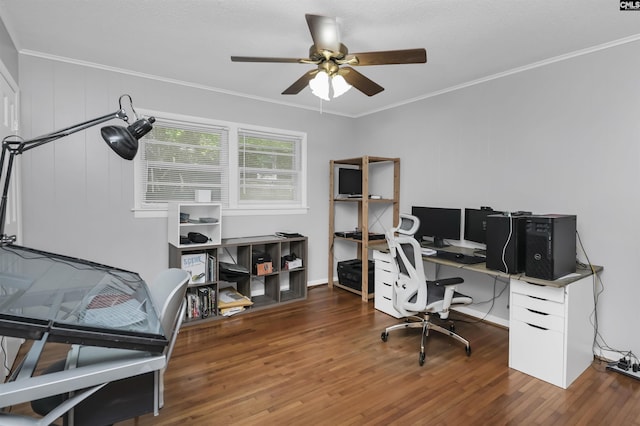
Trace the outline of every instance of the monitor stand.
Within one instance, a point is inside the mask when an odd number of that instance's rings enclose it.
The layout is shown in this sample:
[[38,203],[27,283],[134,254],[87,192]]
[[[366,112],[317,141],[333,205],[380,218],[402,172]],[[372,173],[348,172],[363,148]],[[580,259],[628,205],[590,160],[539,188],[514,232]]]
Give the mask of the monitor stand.
[[434,237],[433,241],[424,240],[419,244],[423,247],[432,248],[443,248],[451,246],[445,242],[443,238],[438,237]]

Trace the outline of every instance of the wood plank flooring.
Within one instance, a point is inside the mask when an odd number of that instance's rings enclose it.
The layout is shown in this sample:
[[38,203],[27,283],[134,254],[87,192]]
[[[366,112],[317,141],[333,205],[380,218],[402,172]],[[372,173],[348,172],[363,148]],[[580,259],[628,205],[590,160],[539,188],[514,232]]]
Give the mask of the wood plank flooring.
[[[568,389],[564,390],[508,368],[508,330],[455,315],[471,322],[456,322],[456,331],[471,341],[472,353],[468,358],[461,343],[433,331],[429,338],[425,366],[418,365],[419,334],[417,330],[399,330],[391,333],[387,342],[380,341],[381,330],[399,321],[375,310],[372,301],[363,304],[359,297],[339,289],[318,286],[310,289],[307,301],[182,329],[165,377],[165,406],[157,417],[148,415],[138,418],[138,425],[327,425],[458,425],[462,424],[519,425],[614,425],[640,425],[640,381],[605,370],[604,365],[596,362]],[[28,403],[13,407],[13,412],[30,413]],[[131,420],[118,425],[128,426],[136,424]]]

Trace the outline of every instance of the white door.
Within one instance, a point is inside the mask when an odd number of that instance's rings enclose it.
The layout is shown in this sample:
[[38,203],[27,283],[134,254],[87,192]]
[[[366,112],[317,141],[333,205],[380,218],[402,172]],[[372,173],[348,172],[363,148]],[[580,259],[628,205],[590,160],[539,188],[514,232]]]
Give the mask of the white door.
[[[18,96],[17,91],[5,76],[0,71],[0,132],[1,138],[17,133],[18,129]],[[20,217],[21,208],[20,191],[20,156],[17,156],[14,161],[8,196],[7,210],[5,221],[5,234],[10,235],[16,235],[18,244],[21,240],[22,232]],[[4,170],[1,171],[3,177],[7,166],[8,158],[5,158]],[[4,181],[0,189],[4,188]]]
[[[18,128],[18,100],[17,87],[10,77],[5,77],[6,70],[1,66],[0,71],[0,139],[13,134],[17,134]],[[22,235],[20,216],[21,209],[19,161],[15,161],[13,167],[9,190],[5,230],[6,235],[16,235],[19,243]],[[2,383],[9,372],[7,368],[12,366],[19,349],[24,340],[0,335],[0,383]],[[4,181],[1,181],[0,192],[4,187]],[[4,176],[4,169],[0,176]],[[5,158],[5,169],[7,160]]]

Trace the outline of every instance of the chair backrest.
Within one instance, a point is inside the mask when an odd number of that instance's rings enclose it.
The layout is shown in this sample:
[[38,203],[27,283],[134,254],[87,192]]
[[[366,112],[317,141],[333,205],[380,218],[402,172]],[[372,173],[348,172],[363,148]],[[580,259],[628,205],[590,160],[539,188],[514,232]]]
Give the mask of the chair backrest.
[[173,331],[176,320],[176,316],[180,310],[185,297],[186,291],[190,277],[188,272],[177,268],[171,268],[161,272],[152,282],[149,288],[150,295],[157,314],[167,338],[171,338],[169,334]]
[[[174,346],[183,320],[185,316],[187,304],[185,299],[186,291],[190,278],[190,274],[183,270],[175,268],[170,268],[160,273],[152,283],[149,289],[152,300],[158,311],[158,316],[162,325],[165,336],[170,342],[165,350],[166,363],[168,364],[173,352]],[[159,407],[164,406],[164,373],[166,367],[160,372],[159,403]]]
[[401,213],[399,225],[387,232],[386,237],[390,252],[398,268],[398,280],[394,283],[393,296],[393,304],[396,309],[405,316],[413,315],[424,310],[427,302],[427,289],[421,250],[419,243],[413,236],[419,227],[420,222],[417,217]]
[[186,300],[183,300],[181,307],[175,319],[175,324],[172,335],[169,339],[169,344],[165,354],[167,365],[171,357],[176,340],[184,318],[186,313],[187,304]]
[[[171,268],[161,272],[153,281],[149,287],[149,292],[161,323],[165,336],[170,342],[164,351],[167,365],[171,357],[178,334],[183,320],[185,316],[187,306],[185,296],[190,278],[190,274],[183,270],[176,268]],[[164,407],[164,374],[167,366],[160,373],[158,393],[158,408]]]

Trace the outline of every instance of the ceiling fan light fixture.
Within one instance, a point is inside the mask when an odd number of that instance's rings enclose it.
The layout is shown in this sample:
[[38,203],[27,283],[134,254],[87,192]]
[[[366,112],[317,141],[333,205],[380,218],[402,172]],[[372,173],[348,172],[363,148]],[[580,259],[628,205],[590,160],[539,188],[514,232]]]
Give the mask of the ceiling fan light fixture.
[[333,97],[336,98],[347,92],[352,86],[346,82],[343,76],[339,75],[335,75],[332,79]]
[[309,81],[309,85],[314,95],[324,100],[329,101],[329,77],[327,73],[323,71],[319,71],[313,79]]
[[313,79],[309,81],[309,85],[314,95],[326,101],[330,101],[331,98],[336,98],[347,92],[352,87],[341,75],[335,74],[333,76],[329,76],[325,71],[319,71]]
[[[383,87],[368,78],[351,66],[360,66],[427,63],[426,50],[421,48],[353,53],[349,54],[348,47],[341,42],[340,31],[341,21],[336,18],[310,14],[305,15],[313,43],[309,49],[309,58],[256,57],[238,56],[231,56],[231,60],[235,62],[262,62],[312,64],[317,65],[318,69],[308,71],[281,93],[285,95],[294,95],[299,93],[309,84],[314,95],[328,101],[343,94],[352,86],[367,96],[373,96],[383,91]],[[349,77],[347,82],[344,76]]]

